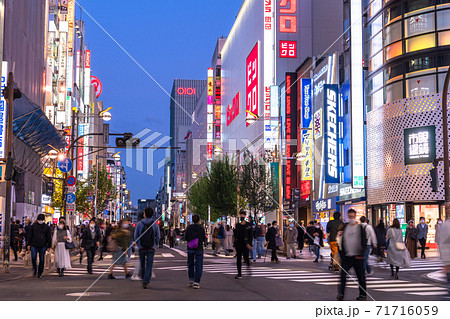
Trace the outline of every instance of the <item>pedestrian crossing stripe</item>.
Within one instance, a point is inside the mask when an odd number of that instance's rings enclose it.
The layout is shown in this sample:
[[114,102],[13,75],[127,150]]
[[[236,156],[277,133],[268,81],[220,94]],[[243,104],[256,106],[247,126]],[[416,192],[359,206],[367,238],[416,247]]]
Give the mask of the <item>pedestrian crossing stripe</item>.
[[[419,287],[415,288],[411,287],[412,288],[408,288],[408,291],[423,291],[428,290],[443,291],[447,291],[447,288],[437,287]],[[376,290],[386,292],[399,292],[405,291],[405,288],[390,288],[388,289],[374,289]]]
[[444,295],[448,295],[448,292],[446,291],[433,291],[429,292],[407,292],[406,294],[414,295],[429,296],[435,296]]
[[[403,288],[414,287],[433,287],[433,286],[428,284],[422,283],[405,283],[399,284],[393,283],[387,284],[380,284],[377,282],[372,283],[374,284],[366,284],[366,287],[369,288],[398,288],[405,287]],[[358,285],[353,285],[355,284],[350,285],[349,283],[348,287],[351,288],[358,288]]]

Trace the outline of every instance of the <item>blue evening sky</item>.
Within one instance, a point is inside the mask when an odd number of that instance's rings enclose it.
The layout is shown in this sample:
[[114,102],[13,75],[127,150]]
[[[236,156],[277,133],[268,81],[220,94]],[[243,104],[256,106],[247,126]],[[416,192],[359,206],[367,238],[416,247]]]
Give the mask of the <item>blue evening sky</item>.
[[[110,132],[131,132],[136,134],[145,129],[149,129],[153,132],[162,133],[158,139],[169,134],[170,123],[169,116],[170,97],[142,70],[121,49],[86,13],[87,12],[138,61],[147,72],[170,94],[174,78],[206,79],[207,69],[210,65],[218,36],[227,36],[234,22],[243,0],[195,0],[191,1],[181,0],[164,1],[148,0],[112,0],[106,1],[76,0],[85,9],[81,16],[86,24],[86,41],[92,55],[91,72],[103,82],[103,92],[99,99],[104,101],[104,107],[113,106]],[[138,198],[154,198],[163,175],[163,169],[157,169],[157,164],[165,155],[164,149],[154,152],[153,176],[147,174],[147,157],[143,159],[143,172],[137,171],[135,158],[132,167],[125,167],[133,202],[136,206]],[[125,150],[121,152],[123,165],[125,166]],[[110,145],[114,145],[115,137],[110,137]],[[80,16],[80,10],[77,5],[77,20]]]

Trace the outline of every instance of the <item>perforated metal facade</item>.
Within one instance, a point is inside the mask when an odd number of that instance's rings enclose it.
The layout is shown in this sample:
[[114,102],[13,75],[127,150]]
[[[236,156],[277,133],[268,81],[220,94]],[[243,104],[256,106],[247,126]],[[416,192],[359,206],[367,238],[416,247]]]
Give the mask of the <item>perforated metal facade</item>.
[[368,189],[367,200],[369,205],[400,202],[439,201],[444,200],[443,162],[439,163],[438,169],[439,183],[439,193],[432,192],[430,184],[431,179],[429,171],[432,167],[431,163],[409,165],[405,167],[404,160],[404,129],[408,128],[432,125],[436,126],[436,158],[443,158],[443,140],[441,101],[441,94],[432,94],[424,96],[400,100],[389,103],[372,111],[367,114],[367,161]]

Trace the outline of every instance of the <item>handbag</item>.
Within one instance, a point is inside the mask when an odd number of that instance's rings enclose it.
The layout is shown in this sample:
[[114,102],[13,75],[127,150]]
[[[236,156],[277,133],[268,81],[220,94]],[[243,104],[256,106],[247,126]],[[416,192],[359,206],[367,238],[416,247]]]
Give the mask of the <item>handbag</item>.
[[118,250],[118,246],[115,240],[110,236],[108,236],[107,241],[107,251],[112,252],[114,252]]
[[280,236],[276,236],[278,237],[275,237],[275,246],[279,246],[277,247],[283,246],[283,242]]
[[70,249],[75,249],[76,247],[74,243],[72,242],[74,241],[69,242],[65,241],[65,249],[72,250]]
[[196,239],[191,240],[187,243],[188,249],[194,249],[198,248],[198,238],[194,238]]
[[403,242],[396,242],[395,244],[395,248],[400,251],[401,251],[405,250],[405,246]]
[[26,251],[25,255],[23,261],[24,259],[24,266],[25,268],[29,268],[31,265],[30,260],[31,262],[31,255],[30,251]]
[[45,255],[44,260],[45,269],[49,270],[51,268],[52,262],[52,255],[48,250]]

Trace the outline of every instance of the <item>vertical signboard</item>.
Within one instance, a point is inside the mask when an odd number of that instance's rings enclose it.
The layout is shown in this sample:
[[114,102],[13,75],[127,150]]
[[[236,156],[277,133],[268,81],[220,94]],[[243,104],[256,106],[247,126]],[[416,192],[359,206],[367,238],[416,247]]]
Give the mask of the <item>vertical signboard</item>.
[[227,125],[228,127],[235,118],[236,118],[239,113],[239,109],[240,109],[239,105],[240,101],[240,96],[239,92],[238,92],[232,101],[232,105],[228,105],[227,110]]
[[3,91],[4,89],[7,85],[7,72],[8,62],[3,60],[2,64],[1,85],[1,90],[0,95],[1,93],[0,116],[0,158],[6,158],[5,154],[6,140],[6,135],[7,115],[7,104],[5,99],[3,95]]
[[66,78],[67,56],[67,32],[62,32],[61,30],[67,30],[67,21],[60,21],[60,33],[59,43],[58,62],[59,66],[58,85],[58,111],[65,111],[66,91]]
[[259,61],[258,52],[259,42],[257,42],[248,56],[246,60],[246,126],[250,125],[251,121],[257,119],[258,115],[258,93],[259,71]]
[[350,82],[351,88],[351,137],[352,143],[351,147],[352,161],[352,186],[355,188],[364,188],[364,178],[365,174],[364,159],[364,108],[363,85],[363,29],[361,16],[362,12],[362,2],[359,0],[350,0],[350,16],[351,34],[350,38],[351,66],[350,74],[351,76]]
[[90,80],[91,72],[90,68],[91,62],[91,50],[86,50],[85,53],[84,68],[85,66],[84,77],[84,105],[88,105],[90,101],[90,85],[91,81]]
[[274,64],[275,62],[275,47],[274,43],[275,35],[275,23],[274,19],[275,5],[275,0],[260,0],[264,2],[264,44],[263,50],[264,56],[263,74],[264,74],[263,82],[264,84],[263,103],[264,111],[263,109],[264,123],[264,145],[265,149],[273,149],[272,142],[272,131],[273,129],[271,125],[271,86],[275,84]]
[[75,0],[68,0],[67,14],[68,28],[68,42],[67,46],[68,52],[72,53],[73,49],[74,30],[74,26],[75,6]]
[[214,87],[213,68],[208,68],[207,77],[207,159],[210,160],[213,158],[213,148],[212,144],[213,140],[213,124],[214,120],[213,111],[213,103]]
[[311,93],[312,83],[311,79],[301,79],[300,85],[301,89],[301,124],[302,128],[301,137],[301,150],[305,160],[302,161],[301,178],[302,181],[312,181],[313,147],[313,129],[311,97]]
[[[297,85],[295,84],[297,77],[297,73],[286,73],[286,92],[285,97],[286,101],[285,105],[286,123],[285,131],[286,141],[286,157],[293,157],[293,154],[297,152],[297,144],[296,140],[297,136]],[[296,159],[287,159],[285,170],[285,197],[287,200],[291,199],[291,190],[297,186],[297,174]]]
[[338,121],[339,115],[338,109],[339,111],[338,85],[334,84],[324,84],[324,116],[325,128],[324,143],[325,175],[325,183],[339,183],[339,149],[338,145],[339,139],[339,125]]

